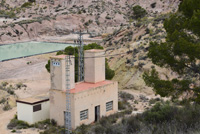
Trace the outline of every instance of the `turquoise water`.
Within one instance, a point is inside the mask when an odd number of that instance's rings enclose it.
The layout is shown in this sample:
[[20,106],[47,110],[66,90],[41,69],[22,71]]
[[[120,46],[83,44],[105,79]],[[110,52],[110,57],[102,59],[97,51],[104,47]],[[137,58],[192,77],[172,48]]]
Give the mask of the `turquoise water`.
[[16,58],[24,57],[34,55],[45,53],[61,50],[65,49],[65,47],[69,46],[73,46],[73,44],[54,43],[40,42],[25,42],[23,43],[19,43],[6,45],[0,46],[0,61]]

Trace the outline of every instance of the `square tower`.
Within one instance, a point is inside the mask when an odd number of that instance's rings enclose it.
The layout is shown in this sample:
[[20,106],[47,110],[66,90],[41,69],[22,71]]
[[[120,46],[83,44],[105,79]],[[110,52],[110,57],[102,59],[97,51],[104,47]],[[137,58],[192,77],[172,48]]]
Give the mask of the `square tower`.
[[85,82],[94,83],[100,82],[105,80],[105,51],[103,50],[96,49],[92,49],[90,50],[86,50],[84,53],[85,58],[84,59],[84,64],[85,78],[84,76]]
[[[66,60],[67,56],[68,56],[70,55],[60,55],[56,56],[50,57],[50,69],[51,85],[51,89],[60,90],[66,90]],[[70,56],[70,75],[69,73],[70,83],[70,89],[73,89],[75,86],[74,68],[74,57]]]

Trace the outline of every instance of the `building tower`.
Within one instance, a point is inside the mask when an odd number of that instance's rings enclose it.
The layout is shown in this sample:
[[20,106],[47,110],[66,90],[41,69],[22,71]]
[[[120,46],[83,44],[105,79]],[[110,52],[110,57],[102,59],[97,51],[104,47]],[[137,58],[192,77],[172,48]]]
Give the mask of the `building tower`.
[[70,70],[70,75],[69,73],[70,77],[70,84],[69,88],[71,89],[75,87],[74,74],[74,57],[70,56],[63,55],[60,55],[56,56],[50,57],[50,69],[51,85],[51,89],[58,90],[60,90],[65,91],[66,89],[66,59],[68,57],[70,57],[70,66],[69,64]]
[[[74,72],[74,59],[72,56],[60,55],[58,56],[51,57],[50,67],[51,73],[51,91],[55,93],[53,94],[57,94],[57,96],[55,95],[49,95],[51,96],[50,101],[55,101],[55,105],[58,105],[58,109],[64,110],[64,122],[66,130],[66,134],[70,134],[71,132],[71,102],[70,89],[72,89],[75,87]],[[59,96],[64,98],[66,105],[62,105],[62,107],[60,107],[58,103],[65,103],[63,102],[56,102],[59,101]],[[59,118],[62,118],[63,116],[58,114]],[[50,117],[54,117],[58,115],[50,115]],[[57,97],[57,99],[55,98],[52,97]],[[50,105],[50,108],[52,111],[51,107]],[[53,110],[53,111],[55,110],[56,113],[56,109]],[[62,94],[65,93],[65,95]],[[52,91],[53,90],[55,91]]]
[[105,51],[103,50],[96,49],[92,49],[90,50],[86,50],[84,53],[85,58],[84,61],[85,66],[84,68],[85,76],[84,78],[85,82],[94,83],[100,82],[105,80]]

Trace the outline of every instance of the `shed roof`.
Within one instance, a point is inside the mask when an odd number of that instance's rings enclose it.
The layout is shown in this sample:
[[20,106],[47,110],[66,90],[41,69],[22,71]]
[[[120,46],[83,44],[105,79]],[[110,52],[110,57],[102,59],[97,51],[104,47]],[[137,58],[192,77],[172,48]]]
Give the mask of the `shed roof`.
[[20,99],[16,100],[16,102],[21,103],[32,105],[39,103],[46,102],[44,101],[49,101],[49,95],[45,94],[40,94],[42,95],[39,95],[27,98]]

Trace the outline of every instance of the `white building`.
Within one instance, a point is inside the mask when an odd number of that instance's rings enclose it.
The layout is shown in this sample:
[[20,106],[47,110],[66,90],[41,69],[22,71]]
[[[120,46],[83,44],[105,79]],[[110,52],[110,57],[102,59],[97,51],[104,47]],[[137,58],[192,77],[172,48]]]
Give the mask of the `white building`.
[[39,95],[32,97],[23,99],[19,99],[15,102],[17,102],[17,114],[18,120],[20,120],[28,122],[29,124],[33,124],[37,122],[45,120],[50,118],[49,109],[50,106],[49,101],[49,97],[46,95]]

